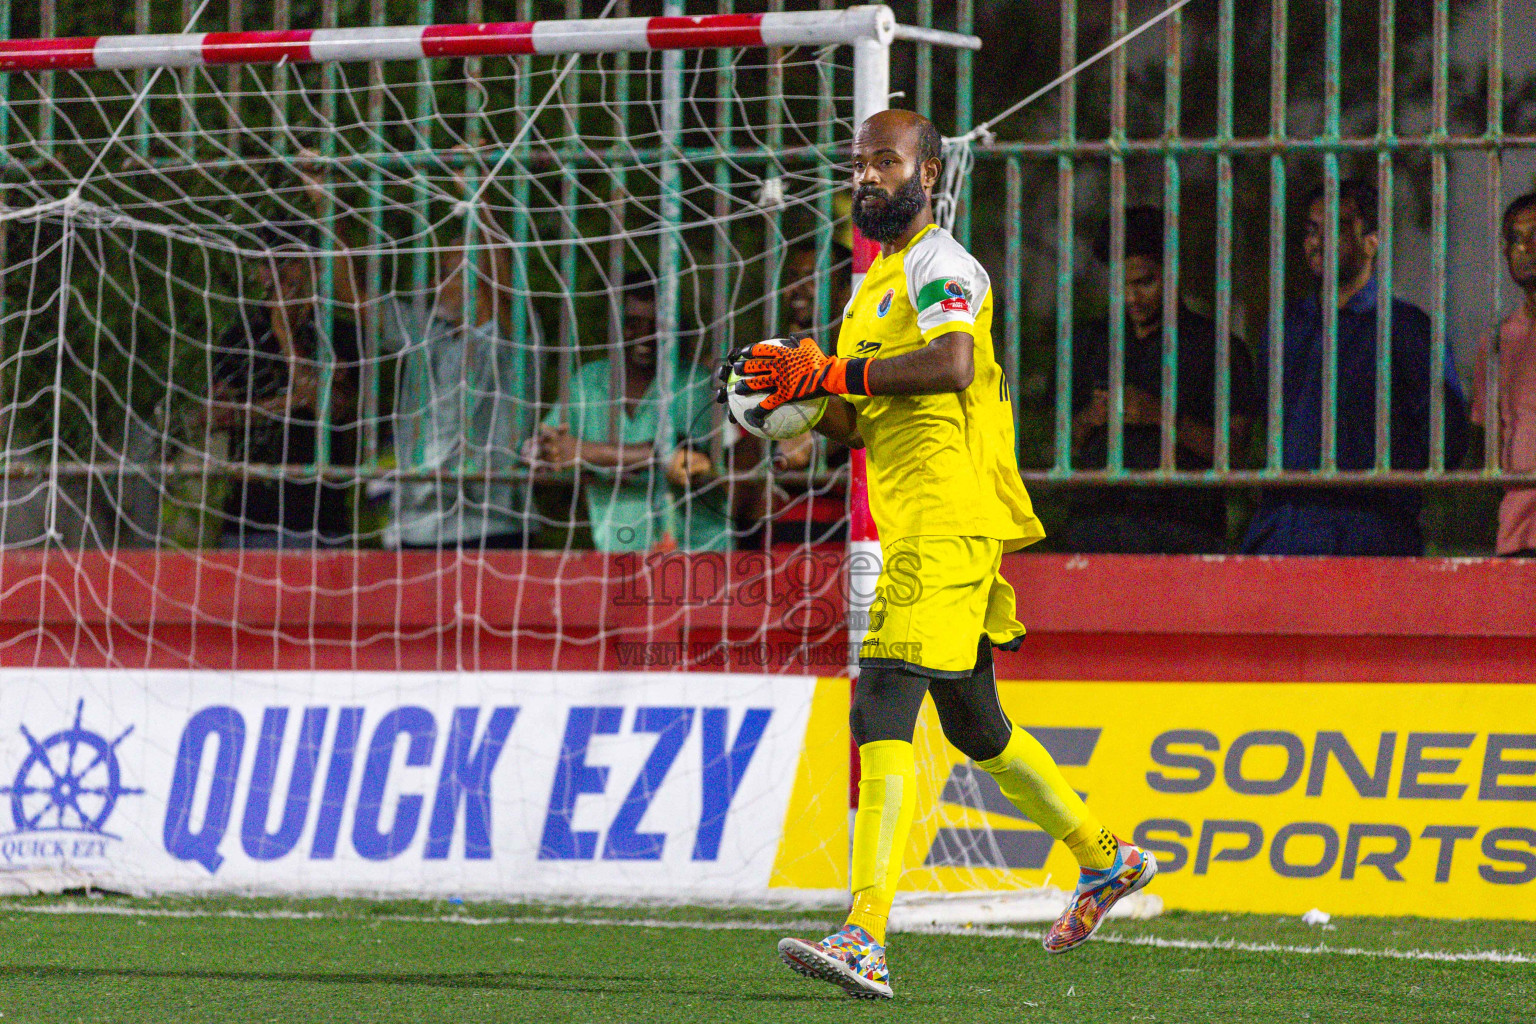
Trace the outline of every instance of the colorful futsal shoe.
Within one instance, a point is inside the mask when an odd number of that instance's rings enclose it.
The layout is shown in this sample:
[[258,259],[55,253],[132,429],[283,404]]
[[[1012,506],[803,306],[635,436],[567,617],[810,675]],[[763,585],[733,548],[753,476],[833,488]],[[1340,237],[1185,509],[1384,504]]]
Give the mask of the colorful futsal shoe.
[[1079,882],[1067,907],[1050,929],[1043,942],[1044,948],[1050,953],[1063,953],[1081,946],[1093,935],[1116,902],[1145,886],[1157,873],[1157,862],[1150,853],[1133,845],[1117,840],[1116,862],[1107,870],[1081,869]]
[[793,938],[783,938],[777,946],[782,961],[793,970],[805,976],[831,983],[841,988],[851,997],[864,999],[891,998],[893,994],[884,949],[866,930],[850,923],[838,932],[815,943]]

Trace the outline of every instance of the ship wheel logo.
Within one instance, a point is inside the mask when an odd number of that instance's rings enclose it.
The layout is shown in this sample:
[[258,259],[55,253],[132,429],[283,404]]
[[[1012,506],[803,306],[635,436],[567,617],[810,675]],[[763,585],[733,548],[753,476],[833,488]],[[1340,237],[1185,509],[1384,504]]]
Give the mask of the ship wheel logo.
[[19,729],[31,747],[10,786],[0,786],[0,797],[9,796],[11,812],[17,832],[85,832],[111,836],[103,829],[120,796],[142,794],[144,789],[123,786],[116,748],[134,730],[131,725],[111,741],[82,727],[83,702],[78,701],[73,725],[38,740],[23,724]]

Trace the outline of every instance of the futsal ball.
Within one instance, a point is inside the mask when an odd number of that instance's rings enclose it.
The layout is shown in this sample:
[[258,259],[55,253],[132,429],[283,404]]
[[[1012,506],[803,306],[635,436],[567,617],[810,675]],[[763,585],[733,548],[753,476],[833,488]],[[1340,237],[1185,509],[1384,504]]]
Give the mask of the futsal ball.
[[826,408],[827,398],[807,401],[786,403],[765,414],[759,409],[765,393],[749,392],[745,395],[737,395],[735,384],[743,378],[732,372],[727,379],[727,401],[733,417],[749,433],[766,440],[783,440],[804,434],[818,422]]

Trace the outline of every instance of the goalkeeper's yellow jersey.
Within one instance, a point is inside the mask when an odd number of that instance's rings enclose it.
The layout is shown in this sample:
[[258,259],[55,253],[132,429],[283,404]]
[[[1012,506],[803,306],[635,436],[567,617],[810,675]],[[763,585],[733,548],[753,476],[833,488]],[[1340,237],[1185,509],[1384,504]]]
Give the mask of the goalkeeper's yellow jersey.
[[930,225],[897,254],[877,258],[845,310],[837,345],[838,356],[884,359],[912,351],[951,331],[973,337],[975,377],[964,392],[916,396],[847,396],[857,409],[859,431],[865,442],[871,512],[883,543],[913,536],[943,535],[994,538],[1013,551],[1045,536],[1018,471],[1011,400],[992,342],[993,298],[986,270],[946,230]]

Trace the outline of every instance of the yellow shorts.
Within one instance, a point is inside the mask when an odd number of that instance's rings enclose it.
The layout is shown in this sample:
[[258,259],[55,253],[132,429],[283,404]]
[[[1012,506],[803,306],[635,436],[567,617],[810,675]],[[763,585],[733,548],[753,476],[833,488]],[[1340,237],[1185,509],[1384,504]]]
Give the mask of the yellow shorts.
[[986,537],[917,536],[898,540],[883,546],[883,565],[869,613],[869,629],[860,652],[860,666],[900,667],[931,678],[965,678],[976,668],[978,644],[984,634],[993,644],[1003,645],[1025,634],[1024,626],[1016,619],[1015,591],[999,572],[1004,542]]

